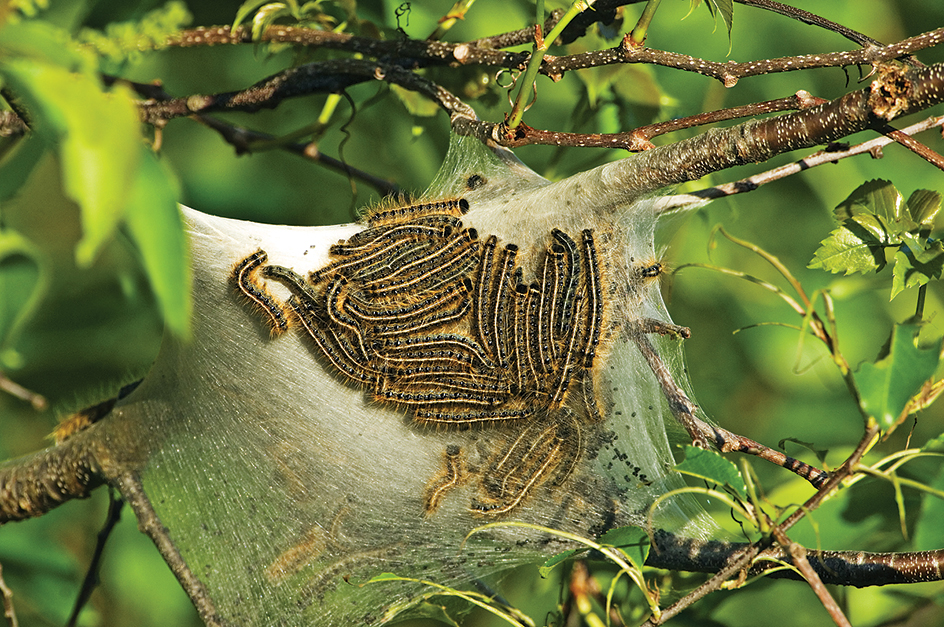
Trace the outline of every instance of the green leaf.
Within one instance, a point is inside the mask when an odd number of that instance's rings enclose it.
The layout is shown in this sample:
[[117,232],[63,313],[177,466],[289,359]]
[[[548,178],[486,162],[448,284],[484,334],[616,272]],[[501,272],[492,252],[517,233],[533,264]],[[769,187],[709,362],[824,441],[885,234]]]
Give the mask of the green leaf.
[[440,110],[438,105],[434,102],[414,91],[408,90],[397,85],[390,85],[391,90],[399,99],[411,114],[420,117],[431,117],[436,115]]
[[624,552],[636,568],[641,570],[648,556],[650,545],[650,540],[646,531],[639,527],[628,526],[609,530],[599,540],[600,544],[616,547]]
[[266,29],[279,18],[292,15],[292,9],[282,2],[274,2],[262,6],[256,13],[252,21],[252,39],[256,41],[260,40]]
[[894,259],[892,290],[890,299],[894,299],[901,292],[906,289],[918,287],[926,284],[932,280],[941,278],[944,267],[944,244],[940,241],[931,241],[909,234],[901,234],[907,246],[897,252]]
[[176,200],[176,188],[171,175],[163,168],[152,153],[141,146],[144,155],[130,194],[126,219],[128,229],[140,250],[143,263],[168,328],[181,337],[189,337],[192,304],[189,250],[184,233],[183,223]]
[[232,24],[232,29],[235,29],[251,15],[256,9],[269,2],[269,0],[246,0],[239,8]]
[[93,77],[97,67],[97,62],[91,51],[85,50],[76,45],[67,32],[42,21],[23,21],[14,26],[0,29],[0,59],[5,63],[15,59],[32,61],[38,63],[57,66]]
[[858,272],[864,273],[881,270],[885,265],[884,247],[892,245],[888,231],[882,220],[871,214],[858,214],[847,219],[825,239],[821,243],[808,267],[812,269],[823,269],[833,273],[843,273],[847,275]]
[[943,433],[925,443],[920,449],[924,452],[929,452],[944,453],[944,433]]
[[542,578],[546,578],[557,566],[577,555],[587,549],[572,549],[557,554],[547,559],[542,566],[539,567],[539,573]]
[[49,148],[49,144],[39,137],[33,135],[19,140],[17,145],[13,149],[11,154],[7,155],[0,167],[0,203],[7,201],[17,194],[28,179],[29,175]]
[[933,224],[934,219],[940,210],[942,201],[941,196],[938,192],[924,189],[918,189],[909,198],[906,204],[908,210],[911,218],[916,224],[924,226],[929,226]]
[[885,218],[889,221],[896,220],[901,214],[902,197],[892,183],[885,180],[878,179],[868,181],[857,188],[843,201],[835,208],[834,213],[838,221],[842,222],[854,216],[871,213]]
[[172,0],[163,6],[148,12],[141,20],[111,23],[106,26],[104,31],[90,28],[83,28],[76,37],[84,47],[91,47],[100,55],[104,71],[115,73],[119,72],[126,61],[140,59],[143,51],[158,50],[166,47],[168,38],[179,31],[192,21],[192,15],[185,4],[178,0]]
[[888,355],[874,364],[864,363],[854,375],[860,393],[862,409],[878,420],[884,429],[889,430],[895,426],[908,401],[919,391],[921,387],[934,373],[939,363],[940,343],[928,349],[920,349],[915,344],[915,338],[920,328],[914,325],[896,325],[893,331]]
[[141,154],[140,123],[129,91],[121,86],[106,94],[95,79],[85,74],[74,73],[62,67],[23,59],[10,59],[3,65],[3,72],[19,95],[26,97],[41,114],[41,119],[58,138],[62,163],[64,192],[81,207],[83,236],[77,246],[76,254],[77,264],[86,267],[91,265],[101,247],[112,235],[122,217]]
[[731,38],[731,31],[733,23],[733,0],[709,0],[705,3],[711,11],[712,15],[714,15],[716,10],[721,16],[726,26],[729,42]]
[[13,347],[24,326],[34,315],[48,290],[51,278],[49,265],[44,255],[36,246],[20,233],[7,229],[0,232],[0,368],[11,370],[22,367],[21,358]]
[[675,470],[717,484],[729,487],[742,499],[746,498],[747,489],[742,476],[736,465],[715,452],[688,445],[686,449],[685,460],[675,466]]

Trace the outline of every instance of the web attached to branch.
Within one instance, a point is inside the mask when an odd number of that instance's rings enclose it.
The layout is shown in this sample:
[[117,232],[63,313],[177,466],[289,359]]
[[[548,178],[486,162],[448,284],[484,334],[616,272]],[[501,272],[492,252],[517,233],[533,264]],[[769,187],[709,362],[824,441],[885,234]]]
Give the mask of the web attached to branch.
[[[655,201],[609,185],[606,166],[556,183],[545,181],[503,151],[491,152],[474,140],[455,138],[437,180],[421,201],[373,211],[364,223],[332,227],[302,228],[256,225],[189,212],[196,290],[195,339],[187,345],[168,339],[150,376],[115,411],[110,437],[147,433],[130,458],[114,461],[131,469],[170,542],[162,550],[176,554],[200,585],[203,618],[217,624],[329,625],[379,622],[388,606],[403,606],[423,589],[410,582],[358,585],[383,571],[458,587],[571,547],[559,538],[521,527],[492,527],[465,540],[470,531],[488,522],[525,522],[594,538],[612,527],[644,523],[653,500],[683,484],[673,471],[668,431],[678,432],[658,383],[631,338],[653,321],[670,322],[655,282],[662,267],[654,249]],[[712,529],[697,504],[672,498],[655,513],[657,527],[701,538]],[[656,347],[679,381],[683,380],[679,341],[660,337]]]

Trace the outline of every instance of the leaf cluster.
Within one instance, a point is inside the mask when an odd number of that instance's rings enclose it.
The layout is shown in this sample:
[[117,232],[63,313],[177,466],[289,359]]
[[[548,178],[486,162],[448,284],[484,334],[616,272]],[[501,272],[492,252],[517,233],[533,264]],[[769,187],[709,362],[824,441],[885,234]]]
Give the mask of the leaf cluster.
[[808,267],[843,274],[878,272],[891,262],[893,266],[892,299],[906,289],[919,287],[940,278],[944,267],[944,244],[938,239],[931,237],[935,219],[941,209],[941,194],[925,189],[916,190],[905,202],[899,191],[888,180],[868,180],[835,208],[834,215],[840,223],[820,245]]
[[[50,23],[37,20],[10,20],[0,26],[0,77],[6,98],[29,123],[29,135],[5,139],[0,147],[0,207],[16,196],[35,167],[49,154],[60,161],[63,191],[78,207],[82,232],[75,249],[74,262],[81,268],[90,268],[121,228],[134,240],[168,326],[181,336],[187,336],[191,309],[187,249],[176,201],[178,193],[174,179],[145,142],[133,95],[123,84],[106,87],[101,78],[102,64],[108,62],[91,48]],[[50,264],[24,235],[0,224],[0,279],[14,293],[31,294],[21,302],[6,300],[8,311],[0,320],[0,369],[11,370],[20,366],[14,346],[25,322],[35,313],[51,271]],[[157,14],[153,14],[137,27],[117,27],[128,39],[106,37],[118,52],[132,45],[136,37],[154,37],[154,32],[187,18],[183,5],[173,3]],[[16,256],[19,264],[3,263]],[[23,273],[23,265],[32,269]]]

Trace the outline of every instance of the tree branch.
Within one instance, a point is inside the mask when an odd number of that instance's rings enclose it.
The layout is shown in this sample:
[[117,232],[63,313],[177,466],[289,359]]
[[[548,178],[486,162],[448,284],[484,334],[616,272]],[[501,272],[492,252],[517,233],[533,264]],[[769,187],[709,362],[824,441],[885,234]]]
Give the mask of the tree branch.
[[[636,156],[602,166],[613,179],[613,184],[627,186],[641,193],[649,193],[735,166],[766,161],[776,155],[791,151],[829,143],[863,130],[878,128],[895,118],[944,102],[944,64],[938,64],[917,70],[885,66],[868,88],[848,94],[838,99],[797,112],[763,120],[752,120],[729,128],[711,129],[696,137],[653,149]],[[481,126],[460,122],[458,132],[480,133]]]
[[[693,192],[669,197],[660,206],[660,211],[671,211],[681,208],[732,195],[753,191],[763,185],[827,163],[834,163],[846,158],[866,153],[871,154],[873,158],[881,158],[881,148],[894,142],[891,137],[881,136],[843,150],[822,150],[795,162],[757,174],[747,178]],[[898,131],[903,134],[911,135],[944,125],[944,116],[932,117]]]
[[[944,550],[903,553],[878,553],[847,551],[827,551],[807,549],[808,562],[825,584],[860,587],[933,581],[940,581],[944,576]],[[716,541],[706,541],[683,538],[662,530],[656,530],[652,537],[652,545],[646,565],[653,567],[690,572],[716,573],[736,554],[749,548],[751,544]],[[748,576],[758,576],[779,567],[781,562],[793,564],[792,557],[779,546],[771,546],[750,566]],[[777,570],[766,575],[775,578],[801,579],[796,572],[789,570]]]
[[12,460],[0,464],[0,524],[42,515],[69,500],[88,497],[91,491],[104,483],[101,458],[105,445],[93,438],[89,438],[86,431],[63,443],[26,457]]

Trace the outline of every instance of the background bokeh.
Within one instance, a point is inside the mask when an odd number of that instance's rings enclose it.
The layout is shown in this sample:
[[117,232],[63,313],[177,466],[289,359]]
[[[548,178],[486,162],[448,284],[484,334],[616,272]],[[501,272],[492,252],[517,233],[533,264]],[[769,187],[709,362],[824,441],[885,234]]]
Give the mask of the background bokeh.
[[[21,231],[46,252],[55,268],[49,295],[16,346],[23,366],[9,376],[50,399],[43,412],[0,393],[0,460],[26,454],[50,444],[46,437],[62,416],[109,395],[145,373],[159,346],[162,324],[131,242],[119,235],[90,270],[77,270],[73,252],[80,230],[76,208],[61,194],[57,163],[50,156],[33,173],[16,199],[1,208],[3,225]],[[702,269],[687,268],[664,286],[672,317],[694,331],[686,343],[689,374],[700,405],[722,426],[770,445],[791,437],[828,450],[827,464],[839,464],[861,433],[861,419],[823,348],[808,340],[798,356],[798,332],[774,325],[735,331],[762,322],[800,323],[783,302],[751,284]],[[668,221],[662,243],[669,266],[708,261],[786,285],[760,258],[719,238],[709,255],[711,230],[716,224],[776,255],[811,293],[827,288],[835,299],[841,347],[851,365],[874,360],[893,325],[914,313],[915,293],[905,292],[889,303],[890,267],[879,275],[842,277],[805,269],[819,243],[835,225],[831,209],[866,179],[890,179],[906,197],[917,188],[944,189],[941,172],[900,147],[889,146],[881,159],[859,158],[819,168]],[[163,130],[161,155],[180,181],[180,202],[209,213],[263,222],[318,225],[351,221],[357,208],[378,200],[369,186],[280,151],[240,156],[214,132],[192,120],[179,119]],[[799,88],[829,99],[861,86],[858,68],[820,70],[743,79],[731,90],[699,75],[629,65],[566,75],[558,84],[540,77],[537,103],[525,116],[533,127],[585,132],[615,132],[657,120],[794,94]],[[91,500],[71,503],[45,517],[0,528],[0,561],[23,625],[62,625],[69,612],[106,511],[108,493],[101,489]],[[319,150],[420,194],[433,178],[449,144],[447,115],[414,116],[384,84],[357,85],[349,90],[356,111],[342,98]],[[839,36],[754,9],[736,5],[730,48],[723,24],[700,6],[689,15],[689,2],[663,2],[646,44],[715,60],[748,60],[852,48]],[[196,613],[128,511],[106,549],[101,585],[81,618],[81,625],[197,625]],[[122,64],[120,76],[142,82],[158,80],[175,96],[241,89],[300,60],[292,51],[249,45],[145,52]],[[830,548],[892,549],[904,547],[891,488],[874,481],[819,515],[820,530],[797,530],[799,540],[841,543]],[[718,594],[678,623],[742,625],[763,624],[830,624],[806,586],[758,584],[739,594]],[[893,41],[944,25],[944,4],[917,0],[819,0],[794,3],[882,41]],[[944,611],[934,603],[941,587],[921,586],[898,590],[840,592],[856,625],[876,625],[907,612],[922,624],[944,624]],[[71,30],[139,18],[162,3],[82,0],[53,4],[40,16]],[[533,18],[533,4],[521,1],[480,0],[446,38],[453,42],[525,27]],[[618,151],[530,146],[516,153],[538,173],[556,179],[626,155]],[[494,76],[480,71],[438,69],[429,76],[471,99],[480,116],[497,122],[509,108],[504,91],[494,86]],[[229,121],[278,135],[311,124],[321,113],[326,96],[310,96],[285,102],[275,110],[219,116]],[[558,598],[557,582],[538,579],[533,572],[515,572],[510,596],[540,622]],[[451,1],[412,2],[398,24],[410,37],[427,37]],[[231,23],[240,3],[189,0],[195,26]],[[803,499],[810,492],[776,468],[754,463],[761,485],[771,492]],[[359,1],[358,16],[386,28],[397,25],[397,2]],[[920,415],[910,436],[917,445],[944,431],[941,408],[933,407]],[[745,166],[697,181],[686,190],[734,180],[802,156],[789,154],[762,166]],[[944,336],[941,287],[931,285],[925,342]],[[904,446],[910,423],[883,446],[889,451]],[[918,55],[925,62],[944,61],[944,47]],[[611,46],[598,33],[577,46]],[[944,144],[936,132],[922,139],[940,153]],[[803,447],[787,443],[789,453],[816,461]],[[911,512],[920,507],[916,494],[904,493]],[[627,7],[626,23],[634,23],[640,7]],[[687,136],[687,132],[657,139],[659,144]]]

